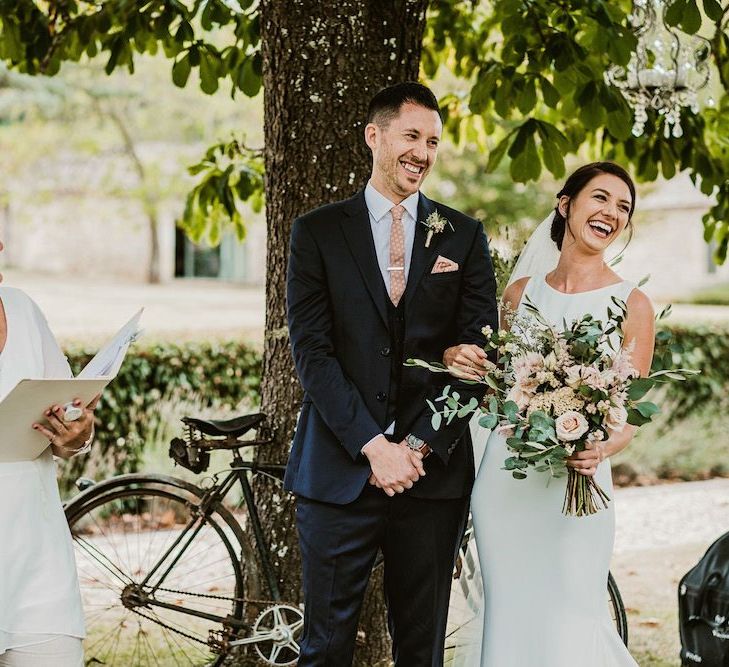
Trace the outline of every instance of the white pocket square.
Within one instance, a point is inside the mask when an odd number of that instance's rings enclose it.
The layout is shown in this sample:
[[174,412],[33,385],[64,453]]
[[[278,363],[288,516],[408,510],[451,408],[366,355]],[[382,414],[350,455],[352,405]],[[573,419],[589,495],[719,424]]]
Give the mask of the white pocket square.
[[445,257],[439,255],[434,264],[431,274],[445,273],[458,271],[459,267],[458,263]]

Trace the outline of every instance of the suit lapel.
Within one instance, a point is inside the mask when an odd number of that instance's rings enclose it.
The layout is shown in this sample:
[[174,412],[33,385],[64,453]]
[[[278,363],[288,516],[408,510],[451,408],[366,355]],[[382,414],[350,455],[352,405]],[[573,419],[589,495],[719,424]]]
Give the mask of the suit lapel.
[[434,205],[421,191],[418,203],[418,218],[416,222],[416,228],[407,285],[404,297],[407,305],[410,303],[425,272],[433,264],[437,254],[440,234],[434,234],[431,240],[430,247],[426,248],[425,244],[428,230],[423,223],[436,209]]
[[351,199],[345,207],[346,216],[340,223],[345,239],[354,258],[368,290],[385,325],[388,326],[387,305],[385,300],[387,291],[384,285],[378,262],[371,230],[368,211],[364,197],[364,191],[360,191],[355,197]]

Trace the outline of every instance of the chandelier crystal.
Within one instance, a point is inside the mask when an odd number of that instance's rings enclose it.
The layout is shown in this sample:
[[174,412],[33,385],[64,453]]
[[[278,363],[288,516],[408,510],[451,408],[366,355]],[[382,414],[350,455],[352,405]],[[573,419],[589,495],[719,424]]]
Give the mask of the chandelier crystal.
[[627,66],[613,65],[605,73],[605,82],[618,88],[634,110],[633,136],[642,136],[648,118],[647,109],[653,109],[663,116],[664,136],[677,138],[683,135],[680,119],[681,107],[688,107],[696,114],[699,109],[697,92],[708,84],[710,76],[709,58],[710,52],[710,42],[699,35],[689,35],[675,28],[669,27],[665,20],[666,0],[634,0],[632,13],[629,19],[638,40],[637,46]]

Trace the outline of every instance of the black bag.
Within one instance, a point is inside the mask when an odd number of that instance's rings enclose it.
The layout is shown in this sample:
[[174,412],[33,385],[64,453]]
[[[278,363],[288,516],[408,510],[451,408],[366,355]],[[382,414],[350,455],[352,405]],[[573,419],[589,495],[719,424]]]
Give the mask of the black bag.
[[188,443],[180,438],[174,438],[170,443],[169,452],[169,456],[178,464],[188,469],[197,474],[207,470],[210,462],[210,456],[209,452],[188,444]]
[[681,644],[681,662],[682,666],[721,667],[729,667],[729,532],[712,544],[696,566],[683,577],[679,584],[679,625]]

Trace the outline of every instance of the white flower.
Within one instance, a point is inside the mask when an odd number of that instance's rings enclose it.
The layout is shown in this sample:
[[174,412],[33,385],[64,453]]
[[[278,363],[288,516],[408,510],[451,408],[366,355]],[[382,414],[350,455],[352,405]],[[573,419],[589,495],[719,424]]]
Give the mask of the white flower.
[[605,387],[613,387],[616,383],[618,377],[613,369],[606,369],[601,372],[601,377]]
[[606,388],[605,382],[598,369],[592,366],[583,367],[582,375],[584,384],[594,390],[601,390]]
[[447,224],[453,232],[454,230],[453,225],[436,211],[432,212],[422,224],[426,226],[428,230],[425,243],[425,247],[429,247],[432,238],[434,234],[442,233]]
[[627,422],[628,414],[626,408],[622,405],[616,405],[610,407],[607,413],[605,423],[607,427],[616,432],[621,432],[624,428]]
[[556,434],[558,439],[565,442],[570,442],[580,439],[587,431],[589,427],[587,420],[583,415],[575,411],[568,411],[556,418],[555,425]]
[[557,369],[557,357],[554,352],[550,352],[544,359],[544,365],[545,369],[549,371],[553,371]]
[[566,384],[574,389],[578,388],[582,383],[582,372],[583,366],[575,364],[565,369],[566,376],[565,380]]
[[488,338],[489,337],[493,334],[493,330],[491,326],[487,325],[483,327],[481,331],[484,336]]
[[604,440],[604,436],[603,431],[599,430],[590,433],[587,438],[587,441],[591,443],[598,442]]

